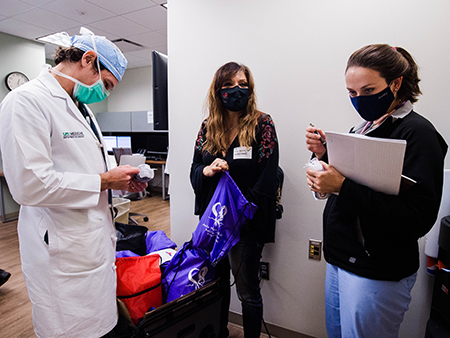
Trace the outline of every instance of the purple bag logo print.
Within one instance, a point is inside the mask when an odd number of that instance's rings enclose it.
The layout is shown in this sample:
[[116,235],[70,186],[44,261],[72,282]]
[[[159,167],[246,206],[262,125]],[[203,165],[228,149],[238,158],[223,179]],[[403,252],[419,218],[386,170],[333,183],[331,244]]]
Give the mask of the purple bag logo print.
[[227,209],[226,205],[222,206],[220,202],[218,202],[213,206],[212,211],[213,215],[214,213],[214,217],[208,217],[214,221],[214,225],[213,223],[212,228],[209,232],[208,230],[208,226],[207,224],[203,224],[205,227],[208,233],[211,237],[216,237],[216,235],[219,239],[223,235],[220,233],[220,229],[223,224],[225,215],[227,214]]
[[[224,217],[227,213],[227,207],[225,206],[221,206],[221,205],[220,201],[213,206],[212,211],[215,216],[215,218],[211,217],[209,218],[214,220],[214,226],[220,227],[223,223]],[[220,207],[219,211],[217,211],[218,207]]]
[[[198,268],[193,268],[193,269],[189,271],[188,277],[192,284],[187,284],[186,287],[190,287],[194,286],[196,290],[200,288],[206,284],[206,276],[208,272],[208,267],[204,266],[200,271]],[[197,280],[194,279],[195,275],[197,276]]]

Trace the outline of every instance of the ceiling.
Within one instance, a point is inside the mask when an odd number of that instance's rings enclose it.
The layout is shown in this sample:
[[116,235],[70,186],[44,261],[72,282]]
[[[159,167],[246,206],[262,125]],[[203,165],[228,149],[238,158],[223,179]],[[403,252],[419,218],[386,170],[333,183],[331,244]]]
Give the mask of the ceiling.
[[[70,36],[78,34],[81,26],[86,27],[97,35],[107,37],[110,41],[124,39],[133,43],[120,41],[116,43],[124,54],[128,61],[128,68],[142,67],[151,65],[151,51],[156,50],[167,55],[167,9],[160,5],[168,0],[0,0],[0,32],[6,33],[35,41],[39,37],[58,32],[67,32]],[[52,59],[56,45],[45,44],[46,58]]]

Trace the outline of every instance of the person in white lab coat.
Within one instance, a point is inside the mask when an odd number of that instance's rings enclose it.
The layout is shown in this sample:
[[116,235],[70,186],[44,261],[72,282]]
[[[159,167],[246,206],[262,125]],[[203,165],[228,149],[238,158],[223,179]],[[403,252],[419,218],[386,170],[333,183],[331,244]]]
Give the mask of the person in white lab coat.
[[146,185],[132,180],[139,169],[128,166],[120,166],[108,171],[105,159],[107,155],[100,131],[92,113],[84,104],[101,101],[120,81],[126,68],[127,61],[118,48],[106,39],[91,34],[71,37],[71,47],[59,49],[55,57],[56,66],[52,69],[48,65],[37,78],[9,93],[0,105],[0,143],[5,176],[13,198],[21,205],[18,226],[22,268],[32,306],[34,329],[38,337],[87,337],[99,338],[113,329],[117,321],[115,258],[116,235],[109,200],[108,189],[124,189],[134,192],[142,190]]

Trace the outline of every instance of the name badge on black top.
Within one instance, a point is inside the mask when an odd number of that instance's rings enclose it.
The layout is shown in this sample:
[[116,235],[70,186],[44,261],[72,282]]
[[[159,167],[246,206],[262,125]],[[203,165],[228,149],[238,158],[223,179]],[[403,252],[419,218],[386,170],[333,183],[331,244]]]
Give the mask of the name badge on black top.
[[233,160],[242,159],[252,159],[252,147],[236,147],[235,149],[234,147]]

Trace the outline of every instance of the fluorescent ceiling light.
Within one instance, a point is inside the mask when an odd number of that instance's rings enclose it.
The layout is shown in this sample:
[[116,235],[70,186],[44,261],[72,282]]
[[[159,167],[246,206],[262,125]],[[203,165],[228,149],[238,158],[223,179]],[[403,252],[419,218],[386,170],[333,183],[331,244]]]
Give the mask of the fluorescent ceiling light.
[[36,40],[64,47],[70,47],[71,45],[70,36],[65,32],[59,32],[61,33],[56,33],[40,37],[36,39]]

